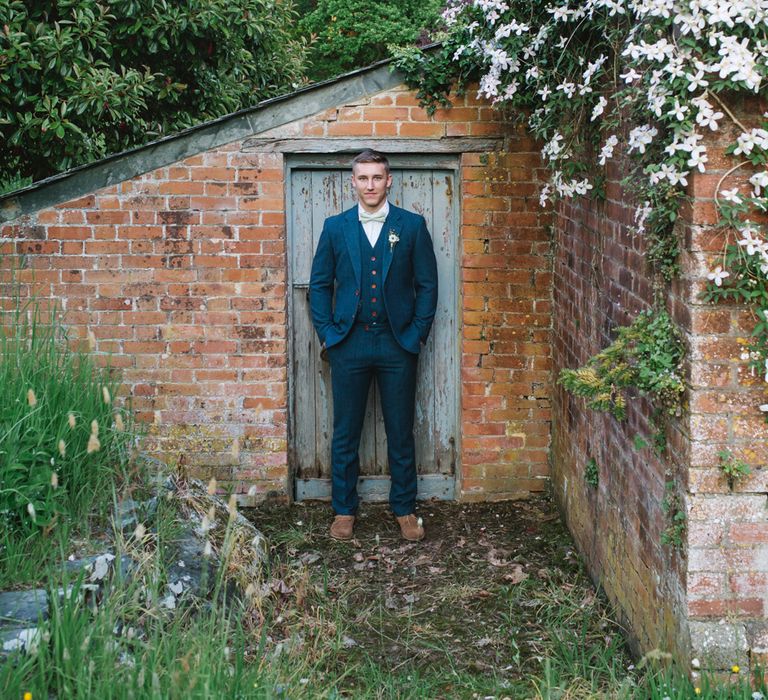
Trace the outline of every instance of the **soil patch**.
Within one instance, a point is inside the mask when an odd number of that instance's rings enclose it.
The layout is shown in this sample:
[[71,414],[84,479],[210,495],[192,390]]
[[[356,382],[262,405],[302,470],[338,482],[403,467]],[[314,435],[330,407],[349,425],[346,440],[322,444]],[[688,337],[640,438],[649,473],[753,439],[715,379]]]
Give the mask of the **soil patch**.
[[[449,680],[452,674],[486,677],[491,687],[522,691],[531,678],[542,675],[542,665],[572,673],[574,665],[588,675],[590,668],[608,664],[619,678],[631,663],[619,628],[612,620],[609,609],[587,578],[571,539],[549,499],[542,498],[523,501],[474,504],[427,502],[418,507],[428,536],[420,544],[401,541],[396,522],[386,505],[364,504],[358,515],[354,541],[338,543],[327,535],[332,516],[329,503],[303,503],[289,507],[273,506],[244,512],[269,539],[273,561],[273,575],[285,578],[286,591],[296,589],[297,572],[303,572],[305,584],[337,611],[327,630],[339,645],[338,664],[372,664],[386,673],[426,674],[441,668]],[[296,640],[298,627],[287,625],[278,636]],[[287,604],[282,619],[290,619],[289,605],[302,605],[306,595]]]

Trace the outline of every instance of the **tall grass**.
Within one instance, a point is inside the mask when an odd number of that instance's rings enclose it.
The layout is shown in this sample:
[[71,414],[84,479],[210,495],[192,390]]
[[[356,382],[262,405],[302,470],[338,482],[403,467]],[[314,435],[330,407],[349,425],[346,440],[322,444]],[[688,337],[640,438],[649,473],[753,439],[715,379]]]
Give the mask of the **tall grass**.
[[108,368],[98,367],[90,353],[72,350],[56,308],[45,312],[39,301],[15,293],[12,308],[0,314],[0,529],[14,537],[22,537],[55,527],[60,520],[78,522],[93,512],[104,512],[112,497],[112,486],[127,467],[134,429],[131,413],[115,406],[114,399],[118,392],[118,380]]

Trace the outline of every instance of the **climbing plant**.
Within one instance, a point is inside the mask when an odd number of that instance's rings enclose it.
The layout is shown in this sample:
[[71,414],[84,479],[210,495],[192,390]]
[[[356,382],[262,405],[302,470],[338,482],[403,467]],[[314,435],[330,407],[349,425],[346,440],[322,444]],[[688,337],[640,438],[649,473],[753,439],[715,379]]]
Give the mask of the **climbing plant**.
[[[728,299],[746,304],[754,313],[756,326],[742,357],[768,378],[768,248],[764,226],[756,224],[756,216],[768,210],[768,123],[752,127],[741,123],[728,106],[742,95],[766,95],[765,79],[768,74],[768,14],[760,3],[739,0],[450,0],[443,14],[442,47],[435,51],[400,50],[396,61],[431,110],[444,102],[451,88],[465,89],[471,80],[479,83],[478,94],[497,104],[512,105],[543,143],[542,156],[551,174],[541,193],[541,203],[601,193],[610,158],[632,164],[629,180],[637,201],[635,230],[647,238],[648,257],[663,281],[678,273],[676,219],[692,174],[706,172],[711,154],[707,150],[707,134],[721,131],[726,123],[739,134],[728,152],[739,159],[718,185],[718,203],[729,238],[720,262],[709,274],[707,300]],[[734,184],[728,179],[744,165],[755,171],[747,185]],[[759,408],[768,414],[768,402]]]

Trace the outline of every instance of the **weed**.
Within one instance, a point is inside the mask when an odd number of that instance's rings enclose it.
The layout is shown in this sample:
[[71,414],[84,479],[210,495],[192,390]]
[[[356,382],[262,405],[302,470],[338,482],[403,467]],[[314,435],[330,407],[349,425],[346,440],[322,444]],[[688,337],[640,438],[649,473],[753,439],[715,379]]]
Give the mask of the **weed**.
[[675,482],[669,480],[666,484],[666,493],[662,503],[662,509],[667,518],[668,524],[661,534],[661,544],[668,545],[680,550],[684,545],[687,528],[687,517],[683,505],[681,497],[675,489]]
[[733,454],[728,450],[721,450],[718,454],[720,462],[720,470],[726,478],[730,490],[732,490],[737,482],[751,473],[750,467],[744,462],[735,458]]
[[585,482],[591,487],[596,489],[599,483],[599,470],[597,462],[594,458],[590,458],[585,465],[584,476]]
[[95,511],[106,513],[115,482],[125,473],[135,435],[131,413],[115,406],[114,399],[120,391],[117,380],[109,368],[98,368],[90,354],[71,350],[56,308],[46,314],[37,299],[22,299],[17,293],[14,308],[1,314],[0,343],[0,516],[0,529],[24,537],[32,531],[51,531],[61,518],[74,523]]

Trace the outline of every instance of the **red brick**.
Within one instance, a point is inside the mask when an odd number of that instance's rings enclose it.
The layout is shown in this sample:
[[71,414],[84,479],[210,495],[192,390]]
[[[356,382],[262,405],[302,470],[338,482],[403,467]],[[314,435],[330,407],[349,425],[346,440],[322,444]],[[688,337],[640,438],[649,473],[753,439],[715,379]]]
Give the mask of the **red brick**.
[[[730,527],[729,534],[729,539],[733,544],[740,545],[750,545],[755,544],[768,545],[768,522],[733,522]],[[738,513],[733,515],[738,518]]]

